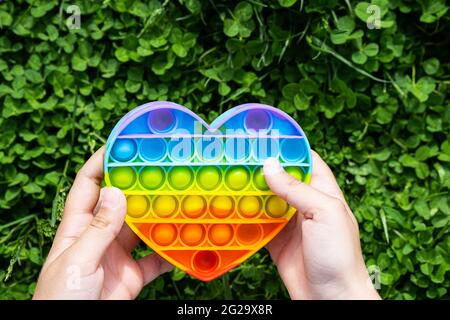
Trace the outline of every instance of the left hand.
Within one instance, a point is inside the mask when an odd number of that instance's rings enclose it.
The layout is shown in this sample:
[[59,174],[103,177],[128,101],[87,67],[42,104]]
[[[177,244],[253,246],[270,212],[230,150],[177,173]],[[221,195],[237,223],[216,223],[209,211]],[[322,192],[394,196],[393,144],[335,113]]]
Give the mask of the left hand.
[[67,199],[62,220],[55,237],[52,247],[41,271],[33,299],[134,299],[145,285],[163,273],[171,270],[173,266],[154,253],[136,261],[131,257],[131,251],[137,246],[139,239],[124,222],[126,211],[126,198],[120,190],[112,187],[100,189],[100,185],[103,178],[103,170],[104,148],[102,147],[86,162],[77,175]]

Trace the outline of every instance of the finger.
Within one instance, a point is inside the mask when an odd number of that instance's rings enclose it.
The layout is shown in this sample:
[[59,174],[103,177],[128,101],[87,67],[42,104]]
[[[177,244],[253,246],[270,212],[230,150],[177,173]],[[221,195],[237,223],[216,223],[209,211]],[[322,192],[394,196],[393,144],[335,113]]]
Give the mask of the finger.
[[130,252],[136,247],[140,240],[138,236],[133,232],[127,224],[123,224],[122,228],[119,233],[117,237],[117,240],[121,246],[125,249],[126,252]]
[[345,197],[336,180],[333,173],[326,163],[322,160],[318,153],[313,150],[313,169],[311,182],[311,186],[320,191],[337,198],[341,200],[346,208],[346,210],[355,226],[358,228],[358,224],[354,215],[347,203]]
[[103,168],[104,152],[104,147],[102,147],[93,154],[79,171],[75,179],[66,201],[65,208],[65,217],[69,218],[72,216],[77,214],[92,213],[97,202],[100,189],[100,187],[104,172]]
[[66,236],[75,237],[81,234],[92,218],[94,209],[98,201],[101,184],[103,177],[104,146],[94,153],[91,157],[79,171],[75,179],[66,201],[65,205],[64,214],[60,226],[58,230],[59,236]]
[[122,228],[126,211],[126,200],[124,195],[118,188],[112,187],[102,188],[100,199],[101,202],[99,212],[92,218],[90,223],[80,237],[68,250],[68,256],[73,255],[78,263],[83,264],[83,269],[88,273],[96,270],[110,244],[114,241]]
[[151,254],[138,260],[137,262],[141,269],[143,274],[144,284],[145,285],[149,283],[162,274],[169,271],[173,269],[173,265],[171,264],[155,253]]
[[333,173],[326,163],[322,159],[316,151],[312,151],[312,172],[311,183],[310,185],[319,190],[332,196],[340,199],[344,202],[344,196],[335,178]]
[[273,261],[276,263],[279,261],[279,255],[282,250],[285,249],[287,243],[291,243],[292,237],[299,237],[296,239],[294,239],[294,243],[301,243],[302,232],[301,223],[303,216],[296,213],[283,228],[266,246],[266,247],[270,254]]
[[337,205],[342,202],[334,197],[329,196],[317,190],[310,186],[303,183],[287,173],[282,167],[276,158],[268,158],[264,164],[264,177],[271,190],[295,208],[307,218],[312,218],[321,211],[327,211],[321,209],[328,209],[332,205]]
[[92,219],[92,215],[93,210],[98,201],[98,197],[100,190],[101,181],[103,177],[103,168],[104,146],[94,153],[80,170],[75,179],[66,201],[63,217],[58,229],[50,252],[47,259],[47,263],[51,262],[76,241]]

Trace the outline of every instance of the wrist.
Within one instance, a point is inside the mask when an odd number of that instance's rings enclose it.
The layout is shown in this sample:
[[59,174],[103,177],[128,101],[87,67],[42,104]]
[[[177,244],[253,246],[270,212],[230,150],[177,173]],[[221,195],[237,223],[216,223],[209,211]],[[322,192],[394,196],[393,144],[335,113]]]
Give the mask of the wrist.
[[358,279],[347,279],[347,281],[343,281],[340,283],[335,284],[331,284],[327,289],[322,291],[322,295],[321,299],[346,300],[377,300],[381,299],[378,293],[373,286],[371,281],[368,276],[366,277],[358,277]]
[[378,300],[382,299],[367,276],[367,279],[361,278],[358,281],[354,279],[352,280],[334,281],[318,284],[312,284],[310,283],[305,286],[295,286],[291,280],[286,286],[290,295],[291,299],[326,300]]
[[342,295],[336,299],[355,300],[380,300],[381,298],[377,291],[373,286],[369,278],[367,281],[363,281],[353,285],[347,290],[342,292]]

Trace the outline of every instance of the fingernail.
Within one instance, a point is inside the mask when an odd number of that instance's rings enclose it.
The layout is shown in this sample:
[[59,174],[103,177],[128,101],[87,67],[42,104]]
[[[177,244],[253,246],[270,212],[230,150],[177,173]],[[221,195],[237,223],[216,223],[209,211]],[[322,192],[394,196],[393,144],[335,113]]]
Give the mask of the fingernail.
[[101,205],[102,207],[114,209],[115,208],[119,205],[121,195],[121,191],[117,188],[113,187],[102,188],[100,197]]
[[277,174],[283,172],[284,170],[280,163],[276,158],[272,157],[270,157],[264,161],[264,166],[263,171],[264,175],[268,175]]

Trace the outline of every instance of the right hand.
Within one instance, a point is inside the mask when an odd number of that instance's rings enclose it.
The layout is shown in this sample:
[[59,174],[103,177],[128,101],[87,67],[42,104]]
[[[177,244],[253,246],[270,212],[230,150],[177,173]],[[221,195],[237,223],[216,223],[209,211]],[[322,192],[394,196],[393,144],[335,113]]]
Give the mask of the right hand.
[[361,251],[358,226],[357,222],[344,197],[330,169],[317,153],[313,152],[313,171],[310,185],[305,184],[286,173],[278,161],[274,158],[267,159],[264,166],[264,174],[267,182],[272,191],[297,209],[297,213],[277,236],[267,246],[273,260],[276,265],[292,299],[380,299],[379,295],[370,282]]

